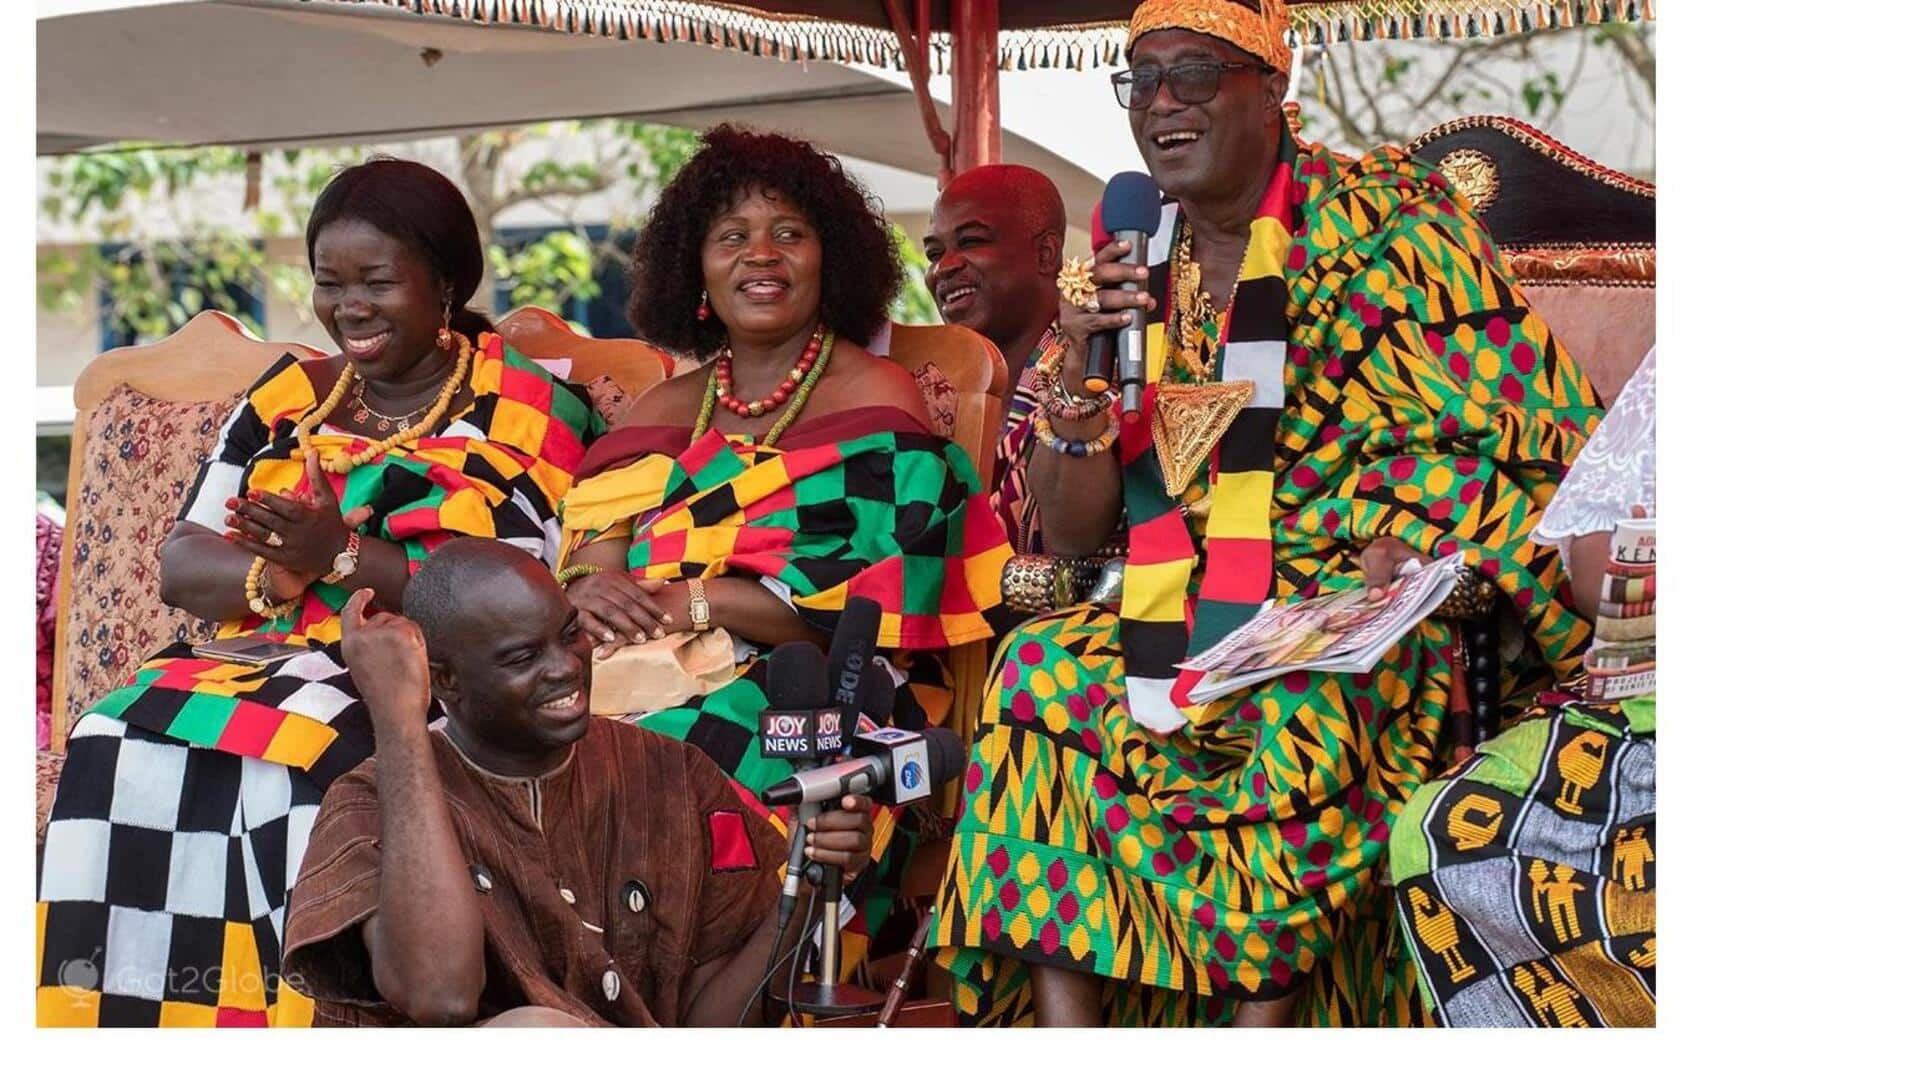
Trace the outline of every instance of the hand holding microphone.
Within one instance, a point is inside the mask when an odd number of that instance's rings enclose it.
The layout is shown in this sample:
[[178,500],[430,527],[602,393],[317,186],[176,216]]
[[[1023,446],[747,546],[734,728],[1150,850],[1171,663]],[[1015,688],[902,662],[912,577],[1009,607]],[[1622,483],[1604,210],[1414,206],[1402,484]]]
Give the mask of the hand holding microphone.
[[[1161,214],[1160,191],[1144,173],[1118,173],[1107,185],[1099,210],[1100,230],[1111,238],[1095,253],[1090,275],[1096,290],[1087,310],[1063,295],[1059,320],[1064,342],[1061,375],[1063,385],[1090,396],[1118,387],[1122,396],[1122,410],[1130,419],[1138,416],[1145,375],[1145,325],[1158,304],[1148,291],[1148,241],[1157,228]],[[1094,433],[1104,419],[1081,420],[1069,437]]]

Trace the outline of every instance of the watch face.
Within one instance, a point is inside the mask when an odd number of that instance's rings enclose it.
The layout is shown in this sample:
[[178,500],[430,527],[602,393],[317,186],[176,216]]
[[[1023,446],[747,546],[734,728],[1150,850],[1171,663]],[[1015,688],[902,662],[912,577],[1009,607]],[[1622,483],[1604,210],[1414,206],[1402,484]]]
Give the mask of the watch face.
[[351,574],[357,567],[357,559],[352,552],[344,551],[335,557],[332,563],[335,573],[344,576]]

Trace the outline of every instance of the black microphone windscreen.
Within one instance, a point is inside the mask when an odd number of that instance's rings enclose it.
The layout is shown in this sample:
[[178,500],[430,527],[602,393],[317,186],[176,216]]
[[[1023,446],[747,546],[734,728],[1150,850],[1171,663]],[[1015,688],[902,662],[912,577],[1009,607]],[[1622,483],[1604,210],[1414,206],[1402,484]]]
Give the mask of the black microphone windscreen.
[[1107,234],[1114,235],[1127,230],[1152,234],[1158,229],[1161,216],[1161,192],[1149,175],[1139,172],[1122,172],[1112,177],[1104,191],[1101,202],[1101,223]]
[[860,681],[873,656],[881,618],[880,605],[871,598],[856,596],[847,600],[836,624],[827,659],[829,701],[821,702],[853,707],[859,704]]
[[818,647],[808,641],[792,641],[777,646],[768,657],[766,677],[766,692],[770,709],[780,711],[797,711],[823,707],[830,701],[826,663]]
[[924,739],[927,750],[931,786],[938,787],[959,775],[965,764],[967,753],[958,736],[945,728],[930,726],[920,732]]
[[896,689],[892,677],[884,667],[877,663],[870,663],[863,675],[860,687],[858,708],[861,715],[879,725],[887,725],[892,717]]

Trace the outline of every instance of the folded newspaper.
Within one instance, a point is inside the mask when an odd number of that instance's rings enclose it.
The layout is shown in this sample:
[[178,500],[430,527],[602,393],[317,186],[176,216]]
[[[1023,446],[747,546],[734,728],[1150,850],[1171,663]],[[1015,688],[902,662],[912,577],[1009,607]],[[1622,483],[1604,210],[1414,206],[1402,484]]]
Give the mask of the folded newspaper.
[[1193,703],[1204,703],[1246,686],[1264,682],[1291,671],[1304,670],[1356,673],[1371,670],[1409,629],[1432,613],[1452,590],[1462,558],[1458,552],[1396,578],[1381,597],[1369,599],[1364,586],[1284,604],[1269,600],[1257,614],[1214,646],[1178,666],[1204,674],[1189,695]]

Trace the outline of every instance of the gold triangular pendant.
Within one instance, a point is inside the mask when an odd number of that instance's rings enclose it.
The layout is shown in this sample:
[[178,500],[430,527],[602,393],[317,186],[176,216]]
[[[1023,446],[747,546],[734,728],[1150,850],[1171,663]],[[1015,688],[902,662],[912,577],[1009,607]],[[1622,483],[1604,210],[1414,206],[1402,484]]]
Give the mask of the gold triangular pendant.
[[1240,410],[1251,400],[1255,387],[1252,381],[1194,384],[1162,384],[1157,388],[1155,409],[1152,418],[1152,436],[1159,459],[1168,496],[1177,498],[1184,492]]

